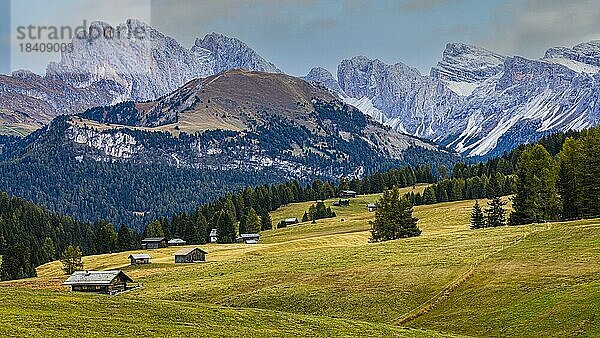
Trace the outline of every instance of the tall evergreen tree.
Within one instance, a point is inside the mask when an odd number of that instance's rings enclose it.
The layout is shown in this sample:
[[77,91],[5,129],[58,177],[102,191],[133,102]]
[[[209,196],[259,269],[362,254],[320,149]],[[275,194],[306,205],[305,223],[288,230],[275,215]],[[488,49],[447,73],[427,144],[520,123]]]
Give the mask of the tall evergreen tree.
[[584,159],[584,150],[577,141],[572,138],[567,138],[564,143],[562,150],[558,156],[558,191],[561,197],[562,207],[562,213],[563,217],[568,219],[581,217],[583,213],[584,188],[582,182]]
[[511,224],[524,224],[552,220],[557,218],[559,213],[559,202],[556,184],[557,180],[557,174],[555,162],[551,156],[542,145],[537,144],[527,148],[520,155],[517,166],[517,174],[518,178],[517,193],[513,200],[513,212],[510,217]]
[[377,203],[378,207],[375,214],[375,220],[371,222],[371,242],[377,242],[417,236],[421,235],[421,231],[417,226],[418,219],[413,217],[413,208],[409,201],[405,198],[400,196],[399,189],[395,186],[393,189],[384,191],[383,195]]
[[506,211],[505,207],[506,203],[502,201],[499,196],[495,196],[489,200],[488,205],[485,211],[486,217],[486,227],[497,227],[506,225]]
[[74,273],[75,271],[79,271],[83,270],[83,264],[82,259],[83,253],[80,247],[74,247],[70,244],[61,255],[61,262],[63,266],[63,270],[65,274],[70,275]]
[[101,221],[96,224],[96,228],[94,234],[94,245],[96,253],[110,253],[115,252],[116,249],[117,235],[112,224],[102,221]]
[[600,216],[600,157],[600,127],[596,127],[584,132],[581,141],[584,158],[581,171],[581,186],[585,193],[583,194],[582,201],[583,208],[582,213],[587,217]]
[[431,187],[426,187],[423,193],[423,203],[426,204],[434,204],[437,202],[434,189]]
[[251,207],[246,218],[246,232],[249,233],[259,233],[261,229],[261,221],[258,215],[254,209],[252,208]]
[[269,213],[265,211],[265,212],[262,213],[260,217],[261,219],[261,230],[271,230],[273,227],[272,221]]
[[2,263],[0,267],[0,280],[4,281],[18,279],[33,277],[37,276],[35,267],[31,262],[31,258],[30,251],[22,244],[19,243],[8,248],[4,253],[2,259]]
[[132,232],[129,228],[124,225],[121,225],[117,234],[117,250],[122,251],[128,251],[133,249],[134,247],[134,240]]
[[230,212],[224,210],[220,210],[215,216],[215,226],[217,230],[217,237],[219,243],[234,243],[236,239],[236,231],[234,221],[231,216]]
[[53,241],[51,237],[46,237],[44,241],[43,249],[44,257],[44,261],[53,261],[56,257],[56,249]]
[[162,226],[160,221],[158,220],[154,220],[146,227],[144,233],[144,237],[165,237],[165,234]]
[[472,209],[471,218],[470,228],[473,229],[480,229],[485,227],[486,223],[483,211],[481,207],[478,202],[479,201],[476,201]]

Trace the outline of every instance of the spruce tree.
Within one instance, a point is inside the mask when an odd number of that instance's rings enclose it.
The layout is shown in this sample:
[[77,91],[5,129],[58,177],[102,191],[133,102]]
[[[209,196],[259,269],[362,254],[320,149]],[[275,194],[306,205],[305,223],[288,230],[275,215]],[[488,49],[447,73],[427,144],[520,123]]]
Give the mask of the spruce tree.
[[144,235],[146,237],[163,237],[165,236],[163,228],[160,221],[158,220],[154,220],[145,228]]
[[515,225],[552,220],[557,218],[559,213],[559,202],[557,188],[557,174],[555,161],[542,145],[536,144],[525,149],[519,157],[517,168],[517,175],[518,179],[517,192],[513,200],[513,212],[510,217],[510,222]]
[[494,196],[488,203],[488,207],[485,211],[486,217],[486,227],[495,227],[502,226],[506,225],[506,211],[505,207],[506,203],[502,201],[499,196]]
[[473,207],[471,215],[471,221],[470,228],[473,229],[480,229],[485,227],[486,225],[484,214],[481,207],[478,202],[479,201],[476,201]]
[[2,258],[2,262],[0,266],[0,280],[5,281],[33,277],[37,276],[35,268],[31,262],[31,256],[29,250],[23,245],[19,243],[10,247],[5,251]]
[[96,229],[94,233],[94,246],[96,254],[108,253],[113,253],[116,249],[117,235],[112,224],[104,221],[101,221],[96,224]]
[[395,186],[393,189],[384,191],[383,195],[377,203],[378,207],[375,214],[375,220],[370,222],[371,226],[371,236],[370,241],[377,242],[417,236],[421,235],[421,231],[417,226],[418,219],[413,217],[413,208],[409,201],[405,198],[400,196],[399,189]]
[[569,219],[581,217],[583,212],[584,191],[582,181],[582,169],[584,160],[583,156],[584,152],[581,148],[580,143],[571,138],[567,138],[564,143],[561,151],[558,156],[558,190],[561,197],[562,209],[563,218]]
[[56,251],[55,246],[53,241],[50,237],[46,237],[44,241],[43,249],[44,257],[44,261],[45,261],[49,262],[54,260],[56,255]]
[[247,216],[246,217],[246,232],[249,233],[259,233],[261,229],[261,221],[255,210],[251,207],[250,209]]
[[117,234],[117,249],[120,251],[127,251],[132,250],[134,247],[133,241],[134,242],[132,231],[127,227],[125,225],[121,225]]
[[434,189],[431,187],[426,187],[423,193],[423,203],[426,204],[434,204],[437,202]]
[[581,142],[584,158],[581,168],[581,186],[585,193],[583,194],[582,201],[583,208],[582,213],[587,217],[594,217],[600,215],[600,140],[600,127],[596,127],[584,132]]
[[70,275],[74,273],[72,272],[83,270],[83,264],[82,259],[83,253],[80,247],[74,247],[70,244],[65,250],[61,256],[61,262],[63,265],[63,270],[65,274]]
[[236,239],[236,231],[234,222],[229,211],[221,210],[215,215],[218,243],[234,243]]
[[273,227],[272,221],[269,213],[265,211],[265,212],[262,213],[260,217],[261,219],[261,230],[271,230]]

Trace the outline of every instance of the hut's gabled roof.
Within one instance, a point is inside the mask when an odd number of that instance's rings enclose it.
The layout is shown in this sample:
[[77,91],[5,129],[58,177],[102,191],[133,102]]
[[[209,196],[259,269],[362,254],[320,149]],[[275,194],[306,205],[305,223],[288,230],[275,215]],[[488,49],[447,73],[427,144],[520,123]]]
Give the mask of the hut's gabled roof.
[[111,270],[107,271],[77,271],[72,274],[62,285],[77,285],[81,284],[90,285],[108,285],[116,278],[120,276],[127,282],[134,282],[131,278],[121,271],[119,270]]
[[148,254],[132,254],[127,258],[131,259],[133,259],[132,258],[136,260],[141,259],[151,259],[151,256]]
[[166,241],[166,238],[162,237],[150,237],[142,240],[142,243],[151,242],[157,242]]
[[170,240],[169,239],[168,244],[185,244],[186,242],[186,241],[180,238],[175,238]]
[[205,254],[209,254],[203,250],[199,248],[185,248],[187,249],[183,249],[176,251],[174,255],[177,256],[186,256],[194,251],[198,250],[199,251]]
[[260,234],[240,234],[240,238],[244,239],[251,238],[259,238],[260,236]]

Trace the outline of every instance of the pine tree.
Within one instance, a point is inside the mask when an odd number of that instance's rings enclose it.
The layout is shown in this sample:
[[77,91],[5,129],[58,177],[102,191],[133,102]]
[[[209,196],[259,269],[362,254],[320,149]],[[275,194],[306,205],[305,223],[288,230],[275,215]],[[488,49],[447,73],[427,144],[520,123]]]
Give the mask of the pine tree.
[[536,144],[523,151],[519,157],[517,168],[517,175],[518,179],[517,192],[513,200],[513,212],[510,217],[510,222],[515,225],[552,220],[557,218],[559,213],[559,202],[556,184],[557,182],[557,174],[555,161],[542,145]]
[[217,231],[218,243],[234,243],[236,239],[236,231],[234,222],[229,212],[224,210],[220,210],[215,216],[216,221],[215,224]]
[[10,247],[4,252],[2,259],[2,263],[0,267],[0,280],[5,281],[33,277],[37,276],[35,268],[31,262],[31,256],[29,250],[23,245],[19,243]]
[[70,275],[74,273],[72,272],[83,270],[83,264],[82,259],[83,253],[80,247],[74,247],[70,244],[65,250],[61,256],[61,262],[63,265],[63,270],[65,274]]
[[485,211],[486,217],[486,227],[495,227],[502,226],[506,225],[506,211],[505,207],[506,203],[502,201],[499,196],[494,196],[488,203],[488,207]]
[[426,204],[434,204],[437,202],[434,189],[431,187],[426,187],[423,193],[423,203]]
[[255,210],[251,207],[246,218],[246,232],[256,234],[254,233],[259,233],[261,229],[261,221]]
[[582,168],[584,160],[583,157],[584,151],[580,148],[580,143],[571,138],[567,138],[564,143],[562,150],[558,156],[559,169],[558,170],[558,190],[561,197],[562,207],[562,214],[564,218],[569,219],[580,217],[582,216],[583,200]]
[[117,249],[120,251],[128,251],[133,249],[134,247],[134,241],[132,232],[129,228],[124,225],[121,225],[117,234]]
[[485,227],[486,225],[484,214],[480,205],[479,205],[478,201],[476,201],[473,207],[471,215],[471,223],[470,228],[473,229],[480,229]]
[[261,230],[265,231],[266,230],[271,230],[273,227],[272,221],[269,213],[265,211],[265,212],[262,213],[260,217],[261,219]]
[[144,235],[146,237],[157,237],[155,238],[161,237],[165,237],[164,231],[160,221],[158,220],[154,220],[145,228]]
[[400,196],[398,188],[395,187],[391,190],[384,191],[383,195],[377,203],[378,208],[376,209],[375,220],[370,222],[371,226],[371,237],[370,241],[377,242],[417,236],[421,235],[421,231],[417,226],[418,219],[413,217],[413,208],[409,201],[405,198]]

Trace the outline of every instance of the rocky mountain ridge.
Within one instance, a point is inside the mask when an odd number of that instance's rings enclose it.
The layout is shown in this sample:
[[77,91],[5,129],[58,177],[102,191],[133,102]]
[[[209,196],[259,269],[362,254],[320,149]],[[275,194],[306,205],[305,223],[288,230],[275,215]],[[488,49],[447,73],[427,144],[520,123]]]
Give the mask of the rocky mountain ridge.
[[369,115],[401,132],[428,139],[468,156],[489,156],[498,155],[521,144],[535,141],[547,134],[574,129],[578,130],[600,124],[600,111],[598,107],[598,89],[600,77],[600,42],[593,41],[570,48],[551,48],[540,60],[532,60],[521,57],[507,57],[476,47],[458,43],[448,44],[440,62],[432,68],[429,75],[423,75],[417,70],[401,63],[390,65],[363,57],[358,57],[342,61],[338,67],[337,84],[320,69],[320,78],[327,79],[323,84],[329,87],[332,92],[338,93],[347,102],[353,102]]

